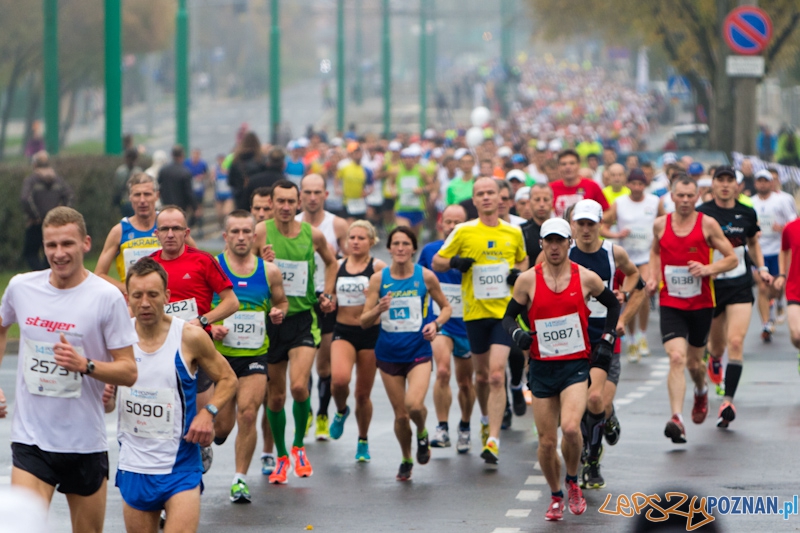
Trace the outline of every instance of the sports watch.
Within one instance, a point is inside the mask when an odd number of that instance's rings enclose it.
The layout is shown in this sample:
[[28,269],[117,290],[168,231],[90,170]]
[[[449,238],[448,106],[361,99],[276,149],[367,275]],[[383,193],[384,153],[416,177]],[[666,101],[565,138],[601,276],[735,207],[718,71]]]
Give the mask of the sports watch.
[[218,408],[212,404],[206,404],[205,409],[213,416],[211,417],[215,419],[218,413]]

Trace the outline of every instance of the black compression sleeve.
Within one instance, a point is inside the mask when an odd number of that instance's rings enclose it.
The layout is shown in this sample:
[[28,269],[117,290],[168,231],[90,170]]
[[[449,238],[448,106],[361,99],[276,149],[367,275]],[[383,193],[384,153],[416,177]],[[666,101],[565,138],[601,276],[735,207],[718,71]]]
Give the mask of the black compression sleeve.
[[511,336],[515,330],[520,327],[515,318],[526,310],[526,306],[518,302],[512,297],[507,307],[502,323],[503,327]]
[[615,333],[620,313],[620,305],[616,297],[612,291],[606,287],[600,295],[595,298],[608,309],[604,328],[604,333]]

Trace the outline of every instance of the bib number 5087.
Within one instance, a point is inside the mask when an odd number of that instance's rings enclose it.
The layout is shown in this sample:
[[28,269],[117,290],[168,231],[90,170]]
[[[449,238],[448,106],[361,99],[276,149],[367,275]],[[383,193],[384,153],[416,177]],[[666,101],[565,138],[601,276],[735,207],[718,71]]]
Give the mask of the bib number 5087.
[[567,339],[571,337],[573,333],[573,328],[568,328],[564,329],[552,331],[546,331],[542,332],[542,337],[544,341],[550,342]]

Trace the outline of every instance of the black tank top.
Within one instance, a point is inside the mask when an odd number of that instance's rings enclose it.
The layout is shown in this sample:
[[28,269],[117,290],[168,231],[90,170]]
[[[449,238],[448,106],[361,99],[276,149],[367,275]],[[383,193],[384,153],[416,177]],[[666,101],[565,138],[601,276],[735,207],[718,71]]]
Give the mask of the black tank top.
[[347,258],[342,262],[337,273],[336,288],[338,305],[343,307],[358,306],[363,306],[365,302],[365,291],[369,285],[369,279],[374,273],[374,258],[371,257],[369,263],[363,271],[357,274],[352,274],[346,271]]

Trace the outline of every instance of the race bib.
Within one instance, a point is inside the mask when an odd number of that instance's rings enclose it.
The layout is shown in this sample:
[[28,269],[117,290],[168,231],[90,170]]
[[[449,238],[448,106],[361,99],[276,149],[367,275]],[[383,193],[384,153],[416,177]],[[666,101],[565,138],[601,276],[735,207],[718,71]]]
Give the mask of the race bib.
[[535,320],[536,337],[541,358],[566,356],[587,350],[578,313],[573,313],[562,317]]
[[[71,372],[56,363],[53,350],[54,343],[34,341],[26,338],[23,350],[25,359],[24,378],[29,393],[36,395],[63,398],[80,398],[82,389],[82,376],[77,372]],[[83,356],[82,347],[74,346],[75,351]]]
[[382,329],[388,332],[419,332],[422,327],[422,311],[421,298],[417,296],[409,297],[393,297],[391,301],[389,310],[381,314],[381,325]]
[[320,292],[324,292],[325,276],[325,264],[321,256],[317,251],[314,255],[315,261],[315,270],[313,278],[315,287],[315,291]]
[[304,261],[292,261],[279,259],[275,259],[274,263],[278,266],[282,274],[284,289],[287,296],[301,297],[306,296],[308,289],[308,262]]
[[365,198],[357,198],[355,199],[348,199],[346,207],[348,215],[358,216],[356,215],[364,215],[367,210],[367,203]]
[[336,285],[337,302],[339,307],[345,307],[364,306],[366,299],[365,291],[367,288],[370,280],[365,276],[344,276],[338,278]]
[[668,265],[664,267],[664,281],[667,287],[667,291],[668,295],[678,298],[690,298],[701,295],[702,290],[701,279],[690,274],[688,266],[674,266]]
[[[461,286],[462,285],[442,283],[440,285],[444,294],[451,306],[451,318],[463,318],[463,306]],[[433,313],[438,316],[441,312],[439,305],[433,300]]]
[[[738,246],[733,249],[737,259],[737,266],[733,269],[727,272],[718,275],[716,279],[728,279],[740,277],[747,272],[746,267],[745,256],[746,250],[744,246]],[[714,250],[713,257],[713,261],[717,261],[723,259],[723,255],[716,250]]]
[[146,389],[123,387],[119,387],[119,427],[121,431],[138,437],[165,440],[173,438],[174,426],[174,408],[175,394],[173,389]]
[[171,316],[183,319],[183,320],[190,321],[198,317],[199,314],[195,297],[194,298],[168,303],[164,307],[165,313]]
[[629,235],[623,239],[623,247],[628,252],[641,252],[649,250],[652,244],[653,234],[652,226],[648,226],[643,224],[634,224],[626,227],[630,230]]
[[400,199],[399,201],[400,207],[415,209],[419,209],[420,204],[418,195],[414,192],[419,186],[419,181],[417,177],[413,176],[409,177],[405,177],[400,179]]
[[775,221],[775,218],[772,213],[764,213],[758,215],[758,221],[762,236],[771,236],[776,233],[772,226]]
[[587,305],[590,311],[590,318],[606,318],[608,309],[594,297],[591,295]]
[[151,248],[127,248],[123,250],[123,260],[126,277],[129,270],[140,258],[148,256],[161,249],[157,247],[153,247]]
[[232,348],[257,349],[263,346],[266,331],[265,324],[265,315],[264,311],[237,311],[223,321],[223,325],[228,329],[228,334],[222,339],[222,344]]
[[473,290],[475,298],[479,300],[488,299],[497,299],[504,298],[509,296],[509,288],[507,282],[507,277],[509,273],[509,265],[504,261],[483,265],[472,265],[472,274]]
[[373,189],[371,193],[367,196],[366,201],[368,205],[378,207],[383,205],[384,200],[382,192],[382,185],[380,181],[376,181],[373,185]]

